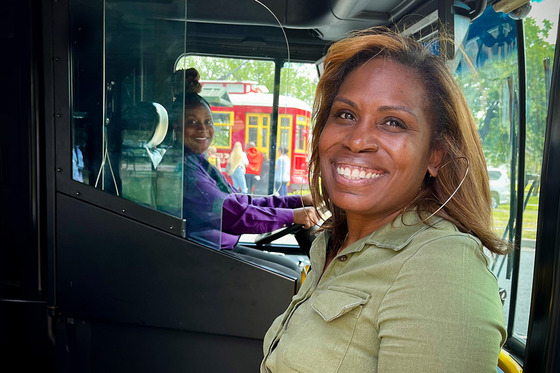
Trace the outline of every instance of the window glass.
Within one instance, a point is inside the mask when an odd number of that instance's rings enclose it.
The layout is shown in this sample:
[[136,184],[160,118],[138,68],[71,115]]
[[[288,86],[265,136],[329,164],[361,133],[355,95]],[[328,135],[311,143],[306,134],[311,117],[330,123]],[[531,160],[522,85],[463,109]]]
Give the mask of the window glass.
[[[275,137],[270,139],[270,144],[274,144],[277,153],[264,152],[270,161],[266,165],[268,175],[273,175],[270,179],[268,193],[279,192],[278,184],[274,185],[274,179],[278,174],[277,170],[278,150],[284,148],[290,164],[290,180],[287,185],[287,194],[304,194],[309,192],[307,172],[308,164],[308,144],[311,139],[311,110],[318,81],[318,72],[315,64],[305,63],[285,62],[282,67],[280,79],[279,116],[279,122]],[[286,236],[277,242],[293,245],[297,244],[293,236]],[[241,242],[251,242],[255,239],[255,235],[245,235],[241,237]],[[271,158],[272,153],[274,157],[274,163]],[[273,91],[269,86],[268,90]]]
[[[483,14],[472,23],[464,45],[465,55],[457,70],[457,75],[477,124],[488,168],[493,209],[494,224],[497,231],[504,239],[512,242],[515,212],[515,175],[518,164],[517,146],[518,106],[518,68],[516,30],[515,21],[503,13],[496,13],[490,5]],[[489,256],[491,260],[491,268],[498,278],[499,287],[511,294],[511,256],[507,256]],[[504,314],[507,324],[509,313],[509,305],[507,299],[504,306]]]
[[[217,145],[229,150],[235,121],[224,87],[215,87],[200,93],[211,105],[219,107],[214,117],[209,109],[209,119],[194,116],[186,90],[188,79],[184,69],[177,71],[177,57],[187,53],[188,28],[185,1],[174,1],[172,7],[155,6],[149,1],[132,3],[115,0],[108,0],[98,7],[81,4],[79,0],[70,4],[71,54],[72,161],[73,179],[107,193],[130,200],[140,205],[186,219],[186,236],[215,248],[221,247],[221,207],[227,187],[227,183],[213,196],[206,192],[206,183],[212,183],[211,163],[219,166],[219,158],[210,148],[199,151],[191,146],[201,139],[199,134],[193,135],[197,128],[204,128],[210,132],[216,132]],[[102,24],[100,29],[90,29],[89,24]],[[171,10],[175,16],[168,16]]]
[[308,145],[311,140],[311,129],[309,125],[311,122],[311,110],[319,77],[316,65],[309,63],[303,63],[285,62],[281,72],[281,89],[282,95],[280,101],[280,114],[284,113],[289,114],[289,136],[288,153],[291,163],[291,169],[290,182],[288,186],[289,193],[307,193],[309,189],[307,173],[308,163]]
[[291,127],[292,120],[292,116],[288,115],[282,115],[280,118],[280,125],[278,131],[278,147],[286,148],[287,149],[291,149],[291,137],[292,125]]
[[[519,87],[516,30],[515,20],[502,13],[495,13],[490,6],[471,26],[463,47],[466,54],[457,68],[457,77],[462,86],[476,121],[487,161],[495,227],[504,239],[513,242],[516,208],[516,186],[519,170],[518,137]],[[525,40],[527,71],[527,132],[525,162],[525,176],[521,249],[516,255],[520,255],[519,280],[514,314],[516,319],[510,320],[510,306],[513,253],[507,256],[491,257],[491,268],[498,278],[499,286],[509,294],[504,305],[504,315],[516,338],[526,340],[530,307],[539,194],[539,187],[550,82],[550,64],[553,59],[559,4],[554,1],[531,2],[532,10],[523,21]]]
[[308,132],[307,123],[308,125],[308,118],[304,116],[298,115],[296,123],[295,144],[295,150],[305,152],[307,149],[307,145],[306,140]]
[[[221,201],[205,204],[212,207],[207,213],[200,213],[202,199],[192,197],[200,187],[189,174],[209,164],[230,184],[235,183],[226,168],[235,143],[240,143],[246,152],[250,142],[263,156],[259,177],[248,193],[256,195],[274,194],[275,170],[279,147],[285,149],[290,167],[288,193],[307,191],[307,145],[310,139],[311,107],[317,81],[316,65],[311,64],[242,58],[228,58],[200,55],[189,49],[197,47],[196,25],[189,23],[185,1],[172,1],[169,7],[155,6],[151,1],[139,2],[105,1],[96,12],[84,13],[86,2],[78,0],[70,4],[72,44],[72,146],[73,179],[102,191],[186,220],[187,235],[192,238],[193,229],[203,229],[203,222],[209,223],[207,231],[218,230],[222,227],[221,217],[211,215],[221,211]],[[204,152],[195,154],[188,143],[194,138],[188,134],[198,123],[187,108],[188,70],[195,67],[200,75],[200,94],[211,108],[212,143]],[[104,27],[93,33],[82,34],[86,18],[98,18]],[[221,246],[220,237],[201,234],[200,241],[215,247]],[[279,87],[274,87],[276,64],[282,64]],[[279,88],[278,108],[273,107],[275,90]]]
[[526,95],[527,129],[525,159],[523,224],[520,263],[520,276],[514,326],[515,331],[521,338],[526,339],[527,334],[532,286],[540,186],[540,176],[542,172],[542,166],[545,132],[550,94],[551,74],[556,42],[560,2],[553,0],[531,1],[532,9],[527,17],[523,20],[527,79]]
[[[182,217],[182,154],[182,146],[177,149],[174,144],[176,138],[170,122],[170,111],[171,100],[169,81],[173,67],[166,68],[165,45],[149,42],[155,37],[171,33],[175,39],[184,40],[184,22],[176,22],[159,25],[149,10],[149,5],[130,8],[123,2],[107,0],[103,10],[88,6],[70,6],[72,48],[71,55],[72,90],[71,95],[72,119],[72,155],[73,179],[108,193],[131,200],[137,203],[178,217]],[[184,3],[178,3],[175,11],[184,16]],[[89,24],[102,24],[103,28],[95,29],[89,28]],[[161,35],[156,35],[156,28]]]

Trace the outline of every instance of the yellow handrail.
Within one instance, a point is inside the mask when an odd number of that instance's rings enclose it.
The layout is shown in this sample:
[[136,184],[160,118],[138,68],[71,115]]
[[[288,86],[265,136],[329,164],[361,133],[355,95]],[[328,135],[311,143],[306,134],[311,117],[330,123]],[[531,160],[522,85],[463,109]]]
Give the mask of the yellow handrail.
[[500,352],[498,362],[498,367],[505,373],[522,373],[523,371],[522,367],[513,359],[509,353],[502,349]]

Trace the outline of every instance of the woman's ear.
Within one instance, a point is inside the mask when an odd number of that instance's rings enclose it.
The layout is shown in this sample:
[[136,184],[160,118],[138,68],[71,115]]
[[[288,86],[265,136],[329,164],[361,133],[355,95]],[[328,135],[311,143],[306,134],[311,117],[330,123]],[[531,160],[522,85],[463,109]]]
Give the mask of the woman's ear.
[[439,169],[441,168],[441,164],[443,157],[443,151],[440,149],[432,149],[430,157],[428,167],[428,172],[433,178],[437,177]]

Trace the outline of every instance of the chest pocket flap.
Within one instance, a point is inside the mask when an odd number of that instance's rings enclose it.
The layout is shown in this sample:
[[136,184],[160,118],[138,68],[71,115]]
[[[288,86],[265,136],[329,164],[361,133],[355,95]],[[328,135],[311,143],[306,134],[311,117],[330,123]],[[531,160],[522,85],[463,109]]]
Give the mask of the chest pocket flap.
[[355,289],[338,286],[331,286],[326,290],[321,292],[314,300],[312,306],[315,311],[327,322],[329,322],[337,318],[350,312],[360,306],[368,302],[371,296],[367,293]]

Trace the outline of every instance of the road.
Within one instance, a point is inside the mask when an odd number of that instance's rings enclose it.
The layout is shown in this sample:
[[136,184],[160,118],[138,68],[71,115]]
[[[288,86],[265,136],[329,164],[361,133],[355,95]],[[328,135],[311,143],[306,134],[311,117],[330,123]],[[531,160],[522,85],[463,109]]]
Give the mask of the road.
[[[514,332],[524,339],[526,339],[530,308],[535,252],[534,248],[521,248],[520,266],[518,288],[514,325]],[[507,325],[509,315],[511,287],[511,278],[508,278],[506,261],[503,266],[501,271],[497,271],[499,267],[494,270],[494,273],[499,274],[498,279],[499,286],[506,289],[508,293],[508,297],[504,305],[504,314]]]

